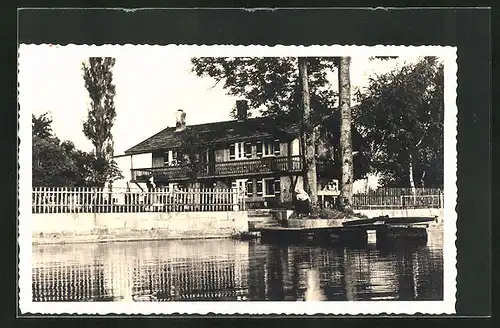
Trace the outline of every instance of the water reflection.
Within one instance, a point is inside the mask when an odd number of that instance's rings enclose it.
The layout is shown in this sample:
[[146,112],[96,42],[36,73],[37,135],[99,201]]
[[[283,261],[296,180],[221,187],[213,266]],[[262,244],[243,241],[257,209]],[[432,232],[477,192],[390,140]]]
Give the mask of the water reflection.
[[438,242],[430,240],[426,245],[393,244],[385,247],[373,245],[355,248],[342,248],[330,246],[308,246],[263,244],[257,241],[208,240],[114,243],[102,244],[33,246],[33,301],[202,301],[223,300],[227,301],[244,300],[350,300],[440,300],[443,296],[442,237],[438,234]]

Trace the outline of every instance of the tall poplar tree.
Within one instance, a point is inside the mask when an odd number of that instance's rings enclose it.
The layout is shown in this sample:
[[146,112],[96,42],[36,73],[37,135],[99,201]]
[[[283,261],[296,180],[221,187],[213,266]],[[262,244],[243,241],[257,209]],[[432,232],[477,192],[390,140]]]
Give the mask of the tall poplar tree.
[[107,182],[111,182],[121,176],[116,164],[112,159],[114,150],[113,147],[113,137],[111,131],[113,125],[116,117],[116,113],[114,101],[115,93],[115,86],[113,83],[113,75],[112,70],[115,63],[115,58],[107,57],[90,57],[87,62],[82,63],[83,76],[88,93],[91,101],[88,110],[87,120],[83,124],[83,131],[85,135],[92,143],[95,149],[95,159],[94,168],[96,176],[95,183],[102,186]]

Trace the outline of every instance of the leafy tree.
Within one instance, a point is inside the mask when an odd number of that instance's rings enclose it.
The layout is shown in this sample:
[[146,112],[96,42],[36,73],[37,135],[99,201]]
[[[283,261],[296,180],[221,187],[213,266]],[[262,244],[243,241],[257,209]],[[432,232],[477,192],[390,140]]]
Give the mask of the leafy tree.
[[107,181],[122,177],[121,172],[113,161],[100,160],[93,152],[89,153],[76,149],[75,145],[70,141],[65,141],[61,142],[52,132],[52,120],[46,113],[39,116],[32,115],[32,183],[33,187],[91,187],[98,186],[102,187],[102,180]]
[[38,116],[32,115],[32,136],[35,137],[42,138],[46,138],[44,139],[51,137],[53,134],[51,125],[52,123],[52,118],[48,117],[49,113],[47,112],[37,117]]
[[382,183],[387,186],[408,187],[441,187],[443,183],[443,138],[444,108],[443,91],[444,81],[442,64],[436,57],[425,57],[415,63],[409,64],[385,74],[381,74],[370,80],[366,90],[356,93],[359,103],[355,111],[356,120],[360,123],[362,134],[370,144],[371,164],[374,170],[382,174]]
[[[297,120],[301,120],[301,87],[298,66],[298,58],[293,57],[204,57],[191,59],[192,71],[200,77],[211,77],[218,83],[223,83],[223,87],[231,96],[245,97],[249,102],[249,107],[259,109],[262,115],[269,116],[292,114]],[[337,66],[337,59],[333,57],[307,57],[307,63],[310,100],[310,107],[314,109],[315,117],[320,117],[325,114],[329,114],[334,105],[336,95],[326,75]]]
[[92,179],[95,184],[102,186],[107,182],[112,182],[117,179],[122,177],[121,173],[118,169],[117,164],[112,160],[113,152],[113,140],[111,129],[114,124],[116,113],[114,102],[115,90],[113,79],[112,69],[115,63],[115,58],[105,57],[90,57],[88,61],[82,63],[83,76],[85,83],[85,87],[88,91],[91,102],[89,107],[87,120],[83,125],[83,131],[87,138],[91,141],[95,148],[95,155],[96,159],[93,166],[94,173]]
[[[250,107],[258,108],[263,116],[290,115],[298,121],[303,119],[302,87],[299,66],[299,58],[291,57],[245,57],[239,58],[208,57],[191,59],[192,71],[201,77],[212,77],[217,83],[223,83],[223,88],[231,95],[246,98],[249,102]],[[306,128],[308,134],[315,133],[316,142],[329,149],[317,157],[323,160],[323,168],[327,168],[318,177],[320,183],[335,177],[329,174],[334,166],[337,173],[341,173],[335,159],[338,149],[339,120],[335,116],[340,112],[334,107],[337,95],[328,79],[328,74],[338,66],[339,58],[335,57],[307,57],[307,78],[309,93],[310,118]],[[366,162],[361,160],[362,151],[354,156],[354,163],[363,166]],[[355,172],[358,178],[363,176],[367,172],[366,165],[360,170]],[[338,122],[338,125],[325,123]]]
[[32,115],[32,183],[34,187],[44,187],[81,186],[84,180],[82,171],[80,171],[74,157],[76,151],[73,144],[68,141],[61,142],[52,132],[52,119],[46,113],[39,116]]
[[[107,182],[111,184],[115,181],[123,178],[122,173],[117,164],[114,160],[110,160],[100,157],[96,156],[94,152],[81,157],[81,162],[79,162],[83,167],[87,173],[87,179],[86,177],[87,184],[98,187],[103,187],[105,184]],[[88,165],[88,161],[90,158],[90,165]]]
[[180,160],[183,160],[182,164],[186,164],[188,168],[187,173],[189,178],[193,180],[197,178],[200,173],[205,169],[206,163],[204,155],[205,155],[205,145],[198,135],[191,130],[190,127],[186,127],[181,133],[181,145],[179,151],[184,157]]
[[49,138],[34,137],[32,141],[32,186],[37,187],[74,186],[78,176],[78,172],[71,157],[71,154],[66,152],[57,138],[53,137]]

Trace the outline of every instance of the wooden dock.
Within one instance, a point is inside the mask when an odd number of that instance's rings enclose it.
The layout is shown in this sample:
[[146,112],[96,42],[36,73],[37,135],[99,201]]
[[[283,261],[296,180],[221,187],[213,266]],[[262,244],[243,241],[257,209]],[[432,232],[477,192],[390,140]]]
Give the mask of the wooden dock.
[[254,230],[259,232],[262,240],[276,242],[280,242],[335,243],[351,244],[368,243],[368,233],[375,233],[377,242],[381,242],[398,239],[412,239],[427,240],[427,229],[430,223],[437,219],[434,217],[391,217],[384,216],[366,219],[355,219],[343,222],[341,226],[307,228],[276,226],[262,227]]

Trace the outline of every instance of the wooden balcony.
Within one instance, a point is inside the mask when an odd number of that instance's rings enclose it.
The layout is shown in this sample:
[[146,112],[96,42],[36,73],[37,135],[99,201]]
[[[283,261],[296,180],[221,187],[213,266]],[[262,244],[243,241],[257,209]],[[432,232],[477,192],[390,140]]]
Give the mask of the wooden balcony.
[[[269,174],[281,172],[298,172],[302,171],[303,164],[300,156],[294,156],[288,157],[285,156],[281,157],[266,157],[255,159],[248,159],[206,164],[194,177],[198,179],[203,178],[234,177],[241,177],[255,175]],[[191,179],[193,175],[189,166],[168,166],[166,167],[144,168],[131,170],[131,180],[135,182],[144,182],[152,176],[159,181],[165,180],[170,181]]]

